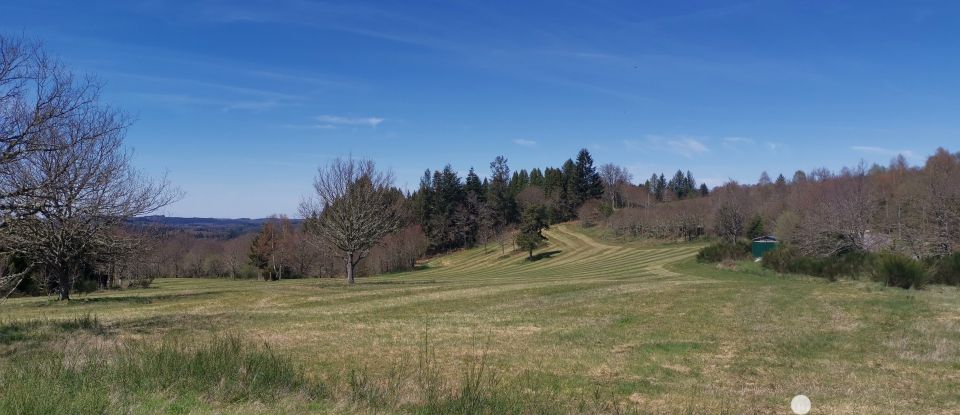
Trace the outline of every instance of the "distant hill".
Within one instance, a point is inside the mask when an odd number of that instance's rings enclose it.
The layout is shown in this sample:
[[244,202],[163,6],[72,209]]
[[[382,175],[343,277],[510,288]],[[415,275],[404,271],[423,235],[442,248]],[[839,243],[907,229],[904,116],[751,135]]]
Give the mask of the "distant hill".
[[[258,231],[269,218],[238,218],[234,219],[226,218],[199,218],[171,217],[159,215],[132,218],[129,222],[132,226],[145,227],[161,227],[193,234],[198,237],[215,238],[231,238]],[[295,225],[303,222],[299,219],[290,219]]]

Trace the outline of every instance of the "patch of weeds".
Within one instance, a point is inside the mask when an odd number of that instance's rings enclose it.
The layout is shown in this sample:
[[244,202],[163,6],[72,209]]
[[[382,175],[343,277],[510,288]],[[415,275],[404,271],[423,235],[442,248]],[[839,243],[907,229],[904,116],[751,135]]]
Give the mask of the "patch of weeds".
[[145,402],[159,404],[155,397],[162,396],[166,401],[163,412],[190,413],[202,401],[225,405],[256,402],[271,403],[289,397],[304,399],[318,399],[325,396],[325,386],[307,378],[302,370],[286,357],[275,354],[268,347],[247,345],[236,338],[217,339],[206,345],[190,347],[174,342],[163,342],[156,344],[135,342],[107,355],[100,350],[81,350],[79,357],[56,350],[37,350],[31,353],[16,356],[4,363],[0,375],[0,413],[27,413],[62,414],[127,412],[131,408]]
[[30,338],[31,334],[41,326],[41,322],[36,320],[29,320],[25,321],[16,321],[0,323],[0,345],[8,345],[16,342],[23,341]]
[[97,317],[90,314],[87,314],[83,316],[55,323],[56,327],[65,332],[85,331],[91,333],[91,334],[102,335],[106,333],[106,327],[101,323]]

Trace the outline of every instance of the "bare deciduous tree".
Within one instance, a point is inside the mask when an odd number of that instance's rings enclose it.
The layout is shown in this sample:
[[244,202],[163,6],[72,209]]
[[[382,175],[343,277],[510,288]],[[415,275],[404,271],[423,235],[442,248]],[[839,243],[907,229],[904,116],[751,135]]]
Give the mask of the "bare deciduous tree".
[[348,283],[354,285],[356,266],[384,236],[398,229],[400,225],[399,206],[401,195],[391,188],[393,179],[391,173],[378,171],[372,161],[337,158],[327,166],[319,168],[314,183],[316,198],[301,203],[300,213],[306,219],[305,229],[325,240],[340,251],[345,264]]
[[618,208],[623,206],[623,196],[625,188],[629,185],[633,178],[631,173],[625,168],[611,163],[607,163],[599,167],[599,172],[604,188],[604,195],[612,207]]
[[91,269],[101,264],[135,252],[141,241],[140,235],[120,232],[117,228],[129,217],[154,211],[179,197],[179,192],[171,188],[166,181],[154,182],[146,179],[129,165],[129,153],[122,148],[123,135],[129,121],[123,114],[99,103],[100,85],[90,77],[78,79],[60,63],[45,54],[39,44],[0,36],[0,248],[5,256],[17,256],[27,261],[27,268],[18,273],[0,276],[0,285],[15,287],[27,272],[40,270],[52,278],[62,299],[68,299],[73,282],[81,268]]
[[[146,178],[130,165],[130,153],[123,148],[123,117],[106,109],[100,116],[57,130],[44,138],[51,143],[48,151],[34,153],[21,160],[13,172],[17,181],[33,189],[32,193],[11,198],[16,205],[33,205],[36,212],[11,218],[2,233],[3,245],[8,251],[29,259],[49,276],[51,285],[56,285],[60,300],[68,299],[73,284],[81,270],[134,253],[142,243],[137,234],[118,232],[128,218],[150,213],[177,200],[182,194],[165,180],[155,181]],[[90,139],[77,140],[82,136]]]

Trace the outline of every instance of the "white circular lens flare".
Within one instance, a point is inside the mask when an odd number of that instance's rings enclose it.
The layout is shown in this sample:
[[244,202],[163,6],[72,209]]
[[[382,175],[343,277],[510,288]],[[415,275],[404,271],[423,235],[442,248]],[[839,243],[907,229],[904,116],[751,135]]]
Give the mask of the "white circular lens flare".
[[794,414],[800,415],[804,415],[808,413],[811,409],[811,403],[810,399],[806,396],[801,394],[794,397],[791,402],[791,409]]

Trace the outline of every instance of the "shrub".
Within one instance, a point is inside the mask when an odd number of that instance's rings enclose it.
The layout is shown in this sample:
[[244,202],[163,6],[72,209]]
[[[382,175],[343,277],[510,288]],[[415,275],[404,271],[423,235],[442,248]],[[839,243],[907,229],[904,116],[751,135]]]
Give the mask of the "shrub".
[[750,244],[744,241],[738,241],[734,243],[721,242],[708,246],[700,250],[697,256],[697,261],[703,263],[715,263],[727,260],[740,260],[747,259],[751,256]]
[[853,277],[868,274],[873,270],[872,266],[875,255],[866,252],[856,251],[830,257],[811,257],[803,255],[790,246],[782,246],[777,249],[766,253],[763,258],[763,267],[782,273],[789,273],[802,274],[825,278],[833,282],[841,276]]
[[888,286],[899,287],[905,289],[911,288],[918,289],[923,287],[927,279],[926,271],[922,263],[911,258],[895,254],[884,254],[877,259],[874,271],[874,278],[879,281],[884,283]]
[[960,251],[938,259],[931,264],[931,269],[930,282],[933,283],[951,285],[960,285]]

